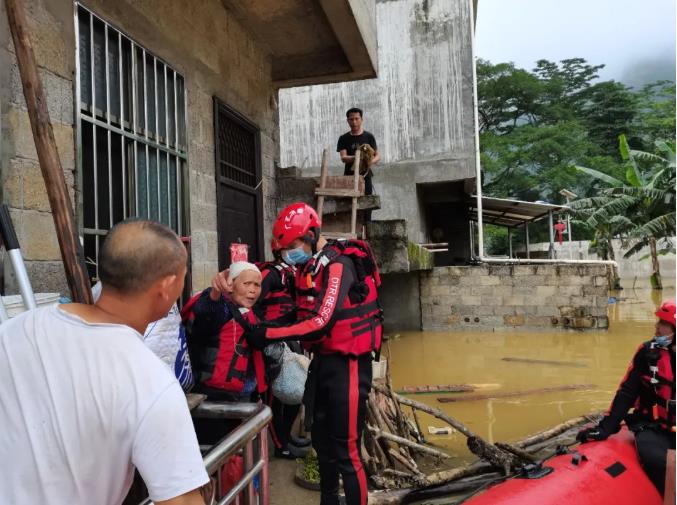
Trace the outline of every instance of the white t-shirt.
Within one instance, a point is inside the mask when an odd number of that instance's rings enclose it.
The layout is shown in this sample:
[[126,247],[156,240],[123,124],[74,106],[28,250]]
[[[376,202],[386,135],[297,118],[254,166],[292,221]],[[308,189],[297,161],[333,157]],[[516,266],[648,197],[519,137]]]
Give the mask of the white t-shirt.
[[112,324],[90,324],[54,306],[27,312],[0,326],[0,504],[120,504],[132,483],[134,466],[138,469],[148,488],[153,501],[167,500],[199,487],[208,482],[184,394],[167,367],[142,343],[140,334],[127,326]]

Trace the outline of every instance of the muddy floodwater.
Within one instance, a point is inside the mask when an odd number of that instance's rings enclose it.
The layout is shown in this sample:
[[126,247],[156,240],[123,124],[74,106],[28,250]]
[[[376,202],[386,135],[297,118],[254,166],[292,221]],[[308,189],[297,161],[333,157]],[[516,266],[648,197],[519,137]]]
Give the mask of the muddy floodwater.
[[[619,301],[609,306],[610,326],[608,331],[537,332],[516,330],[491,332],[406,332],[390,340],[393,387],[398,390],[405,386],[456,384],[471,384],[477,389],[471,393],[417,394],[410,397],[443,410],[489,441],[514,441],[577,416],[606,409],[609,404],[634,352],[640,343],[653,337],[654,313],[662,297],[674,297],[674,288],[659,293],[648,290],[623,290],[617,294]],[[430,416],[418,414],[426,440],[442,447],[452,455],[451,465],[476,459],[465,447],[465,437],[457,432],[447,435],[430,435],[427,427],[443,427],[445,423]],[[466,395],[488,395],[583,384],[588,384],[590,388],[483,400],[439,403],[437,397],[461,398]],[[520,362],[520,359],[541,360],[564,362],[559,365]]]

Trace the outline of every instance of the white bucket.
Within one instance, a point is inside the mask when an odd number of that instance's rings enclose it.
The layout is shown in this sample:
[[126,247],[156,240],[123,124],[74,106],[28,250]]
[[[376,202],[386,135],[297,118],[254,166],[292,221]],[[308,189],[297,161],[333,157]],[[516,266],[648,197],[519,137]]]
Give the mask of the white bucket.
[[[26,310],[24,306],[23,301],[20,295],[11,295],[7,296],[2,296],[2,302],[10,318],[14,317],[22,313]],[[60,293],[36,293],[35,296],[36,302],[38,307],[48,306],[58,304]]]
[[381,357],[380,361],[377,362],[375,361],[372,362],[372,375],[373,380],[385,379],[386,375],[387,367],[387,359]]

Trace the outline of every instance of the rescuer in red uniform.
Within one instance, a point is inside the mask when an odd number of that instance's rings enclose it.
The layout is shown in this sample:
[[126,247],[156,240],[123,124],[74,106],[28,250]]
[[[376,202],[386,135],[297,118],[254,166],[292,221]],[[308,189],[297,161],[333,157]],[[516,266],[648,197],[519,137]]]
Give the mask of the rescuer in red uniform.
[[[620,430],[621,421],[625,419],[628,426],[635,434],[636,445],[640,461],[645,471],[661,494],[664,494],[667,449],[675,449],[675,319],[676,307],[674,299],[663,303],[656,313],[658,320],[655,327],[655,335],[653,339],[642,344],[636,352],[621,383],[613,400],[609,411],[597,426],[581,430],[577,437],[580,441],[595,440],[604,440]],[[634,412],[628,415],[628,410],[634,406]]]
[[377,287],[381,283],[371,249],[365,242],[357,240],[327,240],[320,235],[320,221],[314,209],[303,203],[295,203],[282,210],[273,227],[273,236],[280,244],[284,261],[297,267],[295,288],[298,322],[277,327],[254,327],[246,333],[251,346],[261,348],[276,341],[301,340],[306,348],[314,353],[305,390],[306,424],[311,424],[312,442],[318,454],[322,505],[338,505],[339,474],[342,478],[347,505],[365,505],[367,501],[367,479],[360,457],[361,440],[365,419],[367,398],[371,387],[373,353],[380,349],[382,326],[382,313],[378,301]]
[[[281,325],[292,323],[296,321],[296,306],[294,298],[294,283],[296,268],[284,262],[281,256],[281,249],[277,241],[273,238],[271,242],[271,248],[274,258],[273,262],[261,262],[256,264],[262,274],[261,294],[254,308],[256,314],[260,321]],[[294,459],[304,456],[310,443],[309,439],[299,439],[291,436],[291,430],[300,410],[300,405],[292,405],[284,403],[273,395],[269,389],[268,396],[268,402],[273,413],[273,419],[271,425],[271,435],[275,449],[274,453],[276,457]],[[267,377],[270,384],[278,376],[282,364],[266,355]],[[293,352],[304,353],[298,341],[287,341],[279,345],[288,346]]]

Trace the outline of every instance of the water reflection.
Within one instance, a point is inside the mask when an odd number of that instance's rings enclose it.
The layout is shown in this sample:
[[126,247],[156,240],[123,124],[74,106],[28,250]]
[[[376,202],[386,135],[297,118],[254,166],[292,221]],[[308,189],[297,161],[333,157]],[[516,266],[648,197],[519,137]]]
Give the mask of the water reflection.
[[[613,294],[617,301],[609,307],[610,327],[609,331],[571,332],[535,332],[531,331],[491,332],[409,332],[390,342],[393,382],[395,388],[414,385],[453,384],[475,384],[475,394],[487,394],[493,392],[512,392],[576,384],[595,384],[593,389],[544,393],[534,395],[442,404],[437,397],[461,397],[460,393],[415,395],[416,399],[443,410],[489,441],[513,441],[576,416],[607,408],[637,346],[653,336],[654,313],[662,298],[674,297],[674,290],[666,290],[662,293],[645,290],[624,290]],[[420,416],[422,427],[428,440],[445,448],[453,457],[452,464],[474,458],[465,447],[465,437],[457,433],[449,435],[428,435],[428,426],[443,426],[442,422],[430,416]],[[504,357],[573,362],[579,366],[557,366],[545,364],[502,361]]]

